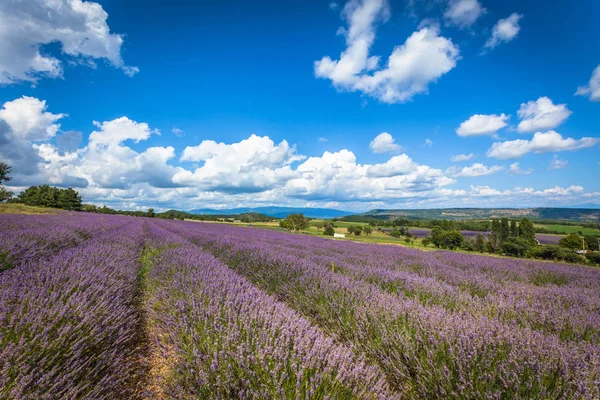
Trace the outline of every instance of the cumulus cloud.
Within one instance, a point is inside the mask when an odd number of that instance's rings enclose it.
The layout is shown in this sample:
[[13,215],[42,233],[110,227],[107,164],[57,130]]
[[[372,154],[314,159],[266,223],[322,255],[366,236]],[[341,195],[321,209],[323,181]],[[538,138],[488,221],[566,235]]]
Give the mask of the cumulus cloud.
[[375,32],[377,24],[387,21],[390,15],[388,0],[348,0],[342,11],[343,18],[349,26],[339,31],[346,39],[346,48],[336,61],[327,55],[314,63],[315,74],[318,78],[329,79],[338,90],[358,91],[386,103],[400,103],[410,100],[414,95],[427,92],[430,84],[454,68],[459,57],[459,50],[450,40],[439,35],[439,27],[432,25],[423,27],[409,36],[403,45],[394,48],[384,67],[380,67],[380,57],[368,55],[376,37]]
[[442,171],[425,165],[419,165],[405,155],[401,155],[394,157],[384,164],[362,165],[356,162],[356,157],[351,151],[343,150],[334,153],[326,152],[320,157],[310,157],[297,167],[298,176],[288,181],[283,190],[289,197],[325,201],[381,201],[395,199],[428,198],[445,186],[454,183],[453,179],[446,177]]
[[48,140],[56,135],[60,128],[59,120],[65,117],[65,114],[54,114],[48,111],[46,102],[32,97],[23,96],[21,98],[6,102],[0,110],[0,156],[23,175],[32,175],[39,171],[39,163],[43,161],[39,154],[32,148],[31,143]]
[[494,26],[492,30],[492,35],[486,42],[484,47],[489,49],[493,49],[499,44],[508,42],[514,39],[518,34],[520,30],[519,21],[524,16],[514,13],[505,19],[500,19]]
[[459,136],[464,137],[490,135],[495,135],[497,131],[507,126],[507,122],[510,117],[504,114],[499,115],[493,114],[489,115],[475,114],[465,121],[461,123],[459,127],[456,131]]
[[393,157],[385,163],[373,165],[367,168],[367,175],[371,177],[389,177],[407,174],[415,170],[418,165],[409,157],[405,154],[401,154]]
[[566,160],[559,159],[557,155],[554,155],[549,167],[549,169],[554,170],[566,168],[568,164],[568,161]]
[[520,139],[511,141],[499,142],[495,142],[487,152],[487,156],[499,159],[509,159],[518,158],[528,153],[541,153],[567,151],[572,151],[592,147],[600,142],[600,138],[584,137],[580,139],[564,138],[555,131],[551,130],[543,133],[541,132],[536,132],[531,140]]
[[431,147],[433,145],[433,141],[429,139],[425,139],[425,141],[424,145],[427,147]]
[[[491,175],[503,169],[499,166],[488,166],[478,163],[462,168],[455,167],[445,171],[418,163],[406,154],[394,155],[382,163],[368,164],[360,163],[353,152],[345,149],[307,158],[284,140],[278,143],[265,136],[252,135],[235,143],[223,143],[207,140],[186,148],[179,157],[182,166],[172,166],[178,156],[172,146],[152,146],[151,141],[159,132],[147,124],[123,117],[108,121],[95,122],[86,144],[82,148],[80,132],[62,132],[56,127],[63,117],[51,112],[44,102],[38,99],[26,103],[21,116],[11,104],[1,110],[14,110],[10,115],[12,125],[0,118],[0,155],[14,167],[11,190],[17,191],[26,186],[48,182],[53,185],[76,187],[87,201],[119,208],[137,209],[144,207],[190,209],[200,205],[219,206],[290,204],[302,206],[334,205],[340,208],[355,209],[407,206],[458,206],[477,198],[488,196],[490,205],[497,198],[504,204],[509,201],[522,205],[527,201],[547,200],[559,202],[574,201],[587,195],[579,185],[563,188],[498,190],[490,187],[474,187],[469,191],[450,187],[460,178]],[[39,126],[22,124],[24,118],[33,118]],[[28,157],[27,162],[13,163],[18,155]],[[516,162],[507,172],[521,171]],[[134,148],[130,147],[132,142],[141,143]],[[472,158],[472,153],[459,158]]]
[[151,129],[147,123],[139,123],[124,116],[114,120],[102,122],[94,121],[93,123],[99,130],[92,132],[89,136],[90,146],[107,145],[112,145],[119,144],[127,140],[132,140],[136,142],[147,139],[153,134],[161,134],[157,129]]
[[448,24],[456,26],[463,29],[469,27],[482,15],[486,13],[486,9],[481,4],[478,0],[450,0],[447,8],[444,14],[444,17]]
[[107,21],[108,15],[99,3],[77,0],[31,0],[26,2],[16,1],[0,1],[0,27],[0,47],[2,54],[0,61],[0,84],[10,84],[18,82],[36,82],[42,77],[56,78],[62,76],[63,69],[60,60],[44,53],[40,48],[45,44],[60,43],[62,53],[81,63],[93,65],[93,59],[104,59],[114,66],[122,69],[126,74],[131,76],[138,72],[137,67],[126,66],[121,57],[121,50],[123,43],[123,35],[111,33]]
[[592,101],[600,101],[600,65],[598,65],[593,72],[588,84],[584,86],[578,87],[577,92],[576,90],[576,95],[586,96]]
[[514,162],[516,163],[512,163],[507,171],[507,174],[512,175],[528,175],[532,173],[534,169],[521,169],[518,162]]
[[462,154],[454,155],[451,157],[451,161],[454,162],[459,162],[468,161],[473,159],[477,156],[473,153],[468,153],[470,154]]
[[289,165],[306,157],[297,154],[295,146],[291,146],[284,140],[276,145],[268,136],[260,137],[253,134],[249,138],[233,144],[218,143],[211,140],[202,141],[198,146],[188,146],[184,150],[180,161],[204,162],[204,164],[193,172],[185,170],[180,172],[173,177],[174,182],[189,185],[195,185],[207,189],[236,192],[259,191],[267,190],[280,185],[292,176],[292,170]]
[[556,105],[547,97],[541,97],[535,101],[531,101],[521,104],[520,108],[517,113],[521,121],[516,129],[522,133],[552,129],[556,127],[566,120],[572,113],[565,104],[560,104]]
[[402,147],[396,143],[394,138],[388,132],[383,132],[374,138],[370,143],[369,148],[375,153],[380,153],[400,151]]
[[500,166],[493,166],[489,167],[481,163],[475,163],[472,165],[461,168],[454,166],[449,168],[446,172],[449,175],[453,177],[473,177],[486,176],[491,175],[505,169]]
[[4,103],[3,107],[0,111],[0,119],[4,120],[9,126],[13,134],[26,141],[37,141],[49,139],[55,135],[60,128],[60,124],[55,122],[66,116],[63,114],[53,114],[47,111],[46,102],[32,97],[24,96],[18,99]]

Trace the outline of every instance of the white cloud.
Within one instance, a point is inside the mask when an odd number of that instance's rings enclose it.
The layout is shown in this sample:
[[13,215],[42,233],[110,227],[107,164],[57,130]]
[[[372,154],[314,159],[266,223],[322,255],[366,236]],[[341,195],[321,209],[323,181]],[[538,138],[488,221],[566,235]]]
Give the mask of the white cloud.
[[468,161],[473,159],[477,156],[475,155],[477,154],[471,153],[467,154],[452,155],[451,160],[453,162],[457,162]]
[[319,137],[318,140],[319,142],[324,143],[328,141],[329,140],[325,137]]
[[568,161],[566,160],[559,159],[557,155],[554,155],[549,167],[550,170],[562,169],[566,168],[568,164]]
[[15,100],[6,102],[0,110],[0,157],[6,162],[13,166],[13,171],[18,171],[24,175],[33,175],[39,171],[39,163],[44,161],[32,147],[32,143],[48,140],[56,135],[60,128],[60,124],[56,123],[66,114],[54,114],[47,111],[46,102],[32,97],[24,96]]
[[[479,197],[486,197],[486,204],[540,204],[542,199],[548,204],[555,202],[561,204],[578,201],[588,195],[581,186],[557,187],[547,189],[517,188],[510,190],[500,190],[489,187],[474,187],[469,191],[449,187],[460,177],[485,176],[500,171],[503,167],[478,164],[444,171],[420,164],[405,154],[396,155],[381,163],[364,165],[358,162],[354,153],[346,149],[307,158],[297,153],[295,147],[284,140],[277,144],[267,137],[252,135],[236,143],[219,143],[205,139],[199,145],[186,148],[181,155],[182,166],[172,166],[177,156],[173,147],[151,146],[151,140],[158,132],[147,124],[124,117],[96,123],[86,146],[81,148],[81,135],[77,132],[61,132],[57,126],[58,114],[40,117],[49,112],[44,101],[27,101],[36,113],[27,108],[19,115],[19,108],[14,108],[11,117],[16,122],[36,115],[37,126],[13,123],[19,134],[4,119],[0,119],[0,151],[2,158],[22,156],[19,163],[14,163],[12,190],[17,191],[29,185],[47,183],[55,185],[76,187],[87,201],[119,208],[136,209],[144,207],[190,209],[200,206],[225,207],[260,205],[335,206],[339,208],[360,210],[387,207],[458,206],[479,201]],[[127,145],[129,140],[140,143],[135,150]],[[508,171],[519,171],[518,163],[513,163]],[[460,158],[472,158],[470,154]]]
[[411,35],[403,45],[394,48],[384,67],[380,67],[380,56],[369,56],[369,52],[374,41],[376,25],[387,20],[391,14],[386,0],[349,0],[343,8],[342,15],[348,24],[348,28],[338,31],[346,37],[346,48],[341,54],[339,60],[332,60],[328,55],[314,63],[315,75],[319,78],[330,79],[337,90],[358,91],[386,103],[400,103],[410,100],[414,95],[427,92],[429,84],[454,68],[459,57],[459,50],[449,39],[439,36],[439,27],[433,25],[422,28]]
[[161,134],[157,129],[151,130],[147,123],[137,123],[124,116],[114,120],[102,122],[102,123],[95,121],[92,123],[101,130],[92,132],[89,137],[90,146],[105,145],[116,145],[128,140],[133,140],[137,142],[148,139],[153,134]]
[[268,136],[260,137],[253,134],[249,138],[233,144],[218,143],[211,140],[202,141],[199,146],[189,146],[184,149],[181,159],[183,161],[204,162],[204,164],[193,172],[185,170],[175,175],[172,181],[185,185],[194,185],[207,189],[238,192],[253,191],[262,191],[281,185],[293,175],[290,166],[293,162],[303,160],[305,157],[296,153],[295,146],[291,146],[284,140],[276,145]]
[[500,19],[492,29],[492,36],[487,40],[485,44],[485,48],[493,49],[499,44],[508,42],[514,39],[518,34],[520,30],[519,21],[523,16],[516,13],[512,13],[508,18],[504,19]]
[[459,127],[456,131],[459,136],[464,137],[490,135],[495,135],[497,131],[507,126],[507,122],[510,116],[504,114],[498,115],[494,114],[490,115],[475,114],[465,121],[461,123]]
[[175,127],[173,127],[171,131],[175,136],[180,137],[184,136],[184,131],[182,129]]
[[384,164],[362,165],[357,163],[355,155],[346,149],[334,153],[326,152],[320,157],[311,157],[297,167],[298,176],[288,181],[283,189],[288,197],[325,201],[335,200],[340,201],[381,201],[393,199],[427,198],[435,195],[444,186],[454,183],[454,179],[447,178],[441,170],[431,168],[425,165],[419,165],[405,155],[395,156]]
[[427,147],[431,147],[433,145],[433,141],[429,139],[425,139],[425,141],[424,145]]
[[67,115],[65,114],[53,114],[47,111],[46,102],[33,97],[24,96],[18,99],[4,103],[3,107],[0,111],[0,119],[5,121],[15,135],[26,141],[39,141],[48,139],[56,135],[61,125],[55,122]]
[[469,27],[482,15],[486,13],[486,9],[480,4],[478,0],[450,0],[448,7],[444,13],[444,17],[448,24],[454,25],[464,29]]
[[516,163],[512,163],[507,171],[507,174],[512,175],[528,175],[532,173],[534,169],[527,169],[525,170],[520,168],[518,162],[514,162]]
[[395,139],[387,132],[383,132],[374,138],[370,143],[369,148],[375,153],[380,153],[400,151],[401,150],[401,146],[395,143]]
[[600,65],[598,65],[593,72],[588,84],[588,85],[583,86],[577,88],[576,95],[588,96],[591,101],[600,101]]
[[572,196],[576,194],[582,194],[584,190],[583,186],[573,185],[565,188],[557,186],[548,189],[538,190],[531,188],[515,188],[512,190],[499,190],[486,186],[478,186],[472,185],[468,195],[471,197],[502,197],[506,199],[507,198],[511,198],[515,200],[522,199],[535,200],[536,197],[549,198],[556,200],[560,200],[562,198]]
[[554,105],[552,100],[547,97],[540,97],[538,100],[522,103],[517,113],[521,121],[516,129],[520,132],[531,132],[552,129],[556,127],[566,120],[572,113],[565,104]]
[[99,3],[77,0],[30,0],[25,2],[17,1],[0,1],[0,31],[0,47],[2,54],[0,61],[0,84],[10,84],[22,81],[34,83],[41,77],[56,78],[62,76],[61,61],[42,52],[41,46],[55,42],[60,43],[62,53],[81,64],[94,65],[93,59],[105,59],[131,76],[138,72],[137,67],[125,66],[121,56],[121,49],[124,36],[111,33],[106,20],[108,15]]
[[489,167],[481,163],[475,163],[472,165],[461,168],[454,166],[449,168],[446,172],[449,175],[453,177],[473,177],[486,176],[491,175],[505,169],[500,166],[493,166]]
[[367,168],[367,175],[371,177],[389,177],[408,174],[416,169],[418,165],[409,157],[405,154],[401,154],[393,157],[385,163],[373,165]]
[[520,139],[511,141],[499,142],[495,142],[487,152],[487,156],[499,159],[505,159],[518,158],[528,153],[540,153],[566,151],[572,151],[592,147],[600,142],[600,138],[585,137],[580,139],[564,138],[557,132],[551,130],[545,133],[539,132],[535,133],[531,140]]

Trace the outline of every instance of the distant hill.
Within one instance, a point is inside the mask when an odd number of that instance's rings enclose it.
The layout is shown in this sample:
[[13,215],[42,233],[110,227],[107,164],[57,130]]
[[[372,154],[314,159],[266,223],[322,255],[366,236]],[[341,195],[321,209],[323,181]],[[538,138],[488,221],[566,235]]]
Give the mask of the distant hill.
[[302,213],[306,216],[312,218],[337,218],[354,214],[346,211],[324,208],[303,208],[267,206],[269,207],[240,208],[226,209],[213,209],[207,208],[190,210],[189,213],[193,214],[216,215],[234,215],[252,213],[257,213],[266,215],[277,218],[284,218],[290,214]]
[[461,220],[470,219],[511,218],[522,218],[573,221],[597,221],[600,216],[600,209],[596,208],[514,208],[449,208],[445,209],[421,209],[407,210],[401,209],[395,210],[375,209],[359,215],[361,216],[382,219],[406,218],[413,219],[438,219]]

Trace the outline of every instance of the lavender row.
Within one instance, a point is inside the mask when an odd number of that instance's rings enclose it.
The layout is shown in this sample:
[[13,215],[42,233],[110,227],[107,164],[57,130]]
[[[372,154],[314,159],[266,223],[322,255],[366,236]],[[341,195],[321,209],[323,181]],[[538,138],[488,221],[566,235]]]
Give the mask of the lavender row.
[[172,398],[308,399],[319,398],[343,398],[382,399],[395,397],[390,391],[379,368],[367,364],[360,354],[334,342],[297,313],[258,289],[210,255],[188,242],[154,226],[153,235],[155,243],[168,247],[154,260],[154,266],[149,275],[149,299],[150,319],[157,330],[167,337],[172,347],[163,345],[166,364],[171,365],[172,375],[162,381],[168,383],[165,392]]
[[[0,398],[29,399],[100,399],[135,398],[139,394],[142,374],[139,354],[141,321],[136,298],[138,294],[136,282],[139,252],[143,242],[142,221],[128,220],[129,224],[118,230],[110,229],[79,246],[68,248],[45,260],[30,263],[0,274]],[[84,218],[77,223],[86,224],[92,222],[91,218]],[[120,225],[120,220],[112,220],[111,224]]]
[[[296,244],[288,242],[285,250],[272,248],[271,244],[249,238],[260,233],[246,229],[235,229],[199,224],[176,224],[165,222],[166,227],[182,234],[214,252],[230,266],[266,289],[284,299],[294,308],[300,311],[343,340],[358,347],[381,365],[393,387],[410,397],[517,398],[527,397],[546,398],[566,397],[577,398],[594,398],[600,396],[600,353],[598,347],[584,343],[564,343],[554,336],[545,335],[511,324],[479,317],[457,310],[451,313],[442,308],[424,305],[412,299],[384,292],[378,287],[310,261],[310,257],[298,257],[293,250]],[[363,253],[368,256],[369,246],[362,246]],[[297,237],[298,243],[303,242],[306,238]]]
[[229,237],[240,246],[252,247],[257,240],[271,248],[353,277],[376,285],[386,291],[415,299],[428,306],[439,306],[451,311],[459,310],[477,316],[483,316],[549,334],[557,335],[563,340],[579,341],[583,340],[600,345],[600,298],[596,295],[600,290],[600,271],[587,267],[534,262],[526,262],[527,270],[519,261],[446,252],[425,252],[393,246],[376,246],[326,240],[309,237],[294,236],[271,232],[242,230],[230,227],[210,227],[211,233],[218,229],[216,237]]
[[64,213],[60,215],[37,215],[33,216],[13,215],[1,215],[0,220],[0,272],[17,267],[23,264],[39,262],[42,258],[46,258],[66,248],[77,246],[86,240],[109,229],[116,229],[128,222],[126,218],[113,216],[101,217],[91,214],[82,214],[71,215]]

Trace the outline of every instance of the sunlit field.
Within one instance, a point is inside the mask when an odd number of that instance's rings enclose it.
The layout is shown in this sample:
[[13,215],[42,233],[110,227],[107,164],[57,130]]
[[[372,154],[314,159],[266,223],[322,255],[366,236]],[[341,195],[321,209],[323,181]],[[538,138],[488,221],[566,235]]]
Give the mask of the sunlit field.
[[71,215],[1,215],[0,225],[0,398],[91,398],[95,399],[138,398],[365,399],[600,398],[600,269],[588,267],[496,258],[443,251],[422,251],[402,247],[329,240],[318,237],[227,225],[79,213]]

